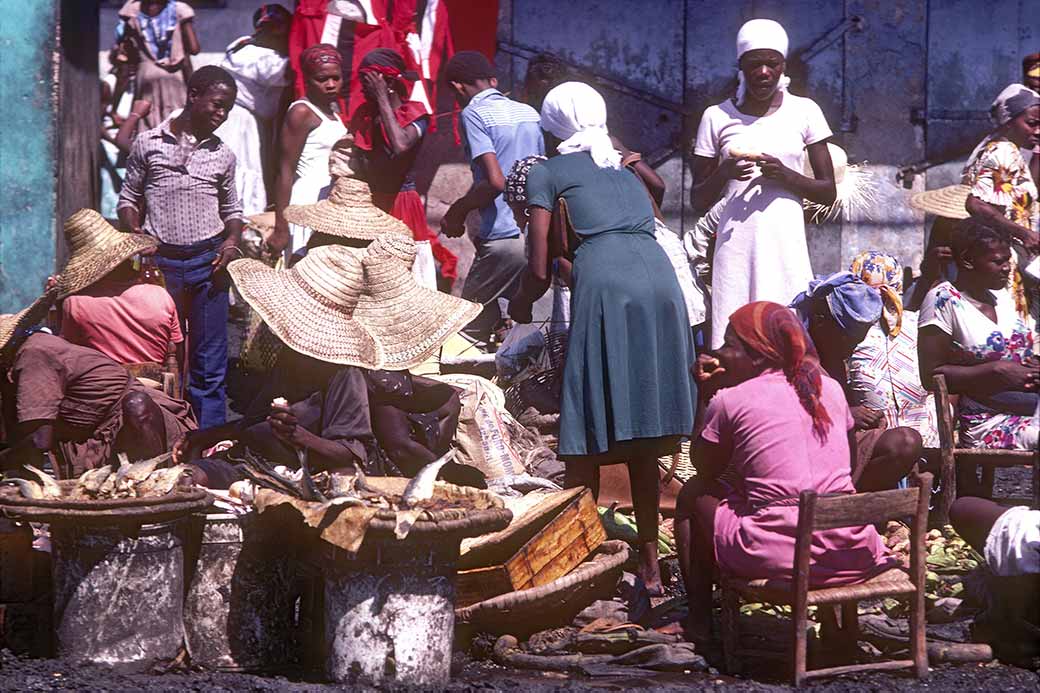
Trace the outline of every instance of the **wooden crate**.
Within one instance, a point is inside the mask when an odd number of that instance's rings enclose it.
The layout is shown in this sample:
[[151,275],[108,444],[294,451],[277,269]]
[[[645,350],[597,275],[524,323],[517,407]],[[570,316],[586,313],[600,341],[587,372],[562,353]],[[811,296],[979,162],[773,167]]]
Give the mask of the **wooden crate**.
[[583,561],[607,538],[591,492],[586,489],[570,502],[511,557],[500,565],[459,570],[456,579],[456,607],[464,607],[509,592],[543,585],[567,574]]

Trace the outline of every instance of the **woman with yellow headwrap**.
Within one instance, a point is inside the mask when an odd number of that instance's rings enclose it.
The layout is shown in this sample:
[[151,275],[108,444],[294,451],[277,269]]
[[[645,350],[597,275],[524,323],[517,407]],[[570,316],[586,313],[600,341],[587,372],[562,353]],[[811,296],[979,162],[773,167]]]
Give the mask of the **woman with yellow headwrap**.
[[854,258],[849,269],[867,284],[878,289],[882,296],[883,310],[881,320],[870,329],[866,337],[855,349],[849,360],[849,374],[850,404],[883,412],[888,429],[900,426],[910,427],[920,433],[925,447],[938,447],[938,437],[934,398],[921,384],[917,354],[917,312],[904,311],[901,297],[903,269],[899,261],[891,255],[880,251],[866,251]]

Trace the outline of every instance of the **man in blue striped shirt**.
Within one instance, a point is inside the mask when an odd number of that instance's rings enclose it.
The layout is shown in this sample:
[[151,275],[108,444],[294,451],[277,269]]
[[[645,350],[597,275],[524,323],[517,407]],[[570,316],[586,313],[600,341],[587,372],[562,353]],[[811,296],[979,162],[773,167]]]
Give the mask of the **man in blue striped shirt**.
[[473,184],[466,194],[451,205],[442,222],[441,230],[446,236],[459,237],[465,233],[465,218],[471,210],[480,209],[480,226],[474,242],[476,253],[462,292],[462,297],[484,305],[484,310],[462,332],[478,342],[485,342],[502,318],[498,298],[510,299],[517,288],[526,264],[524,241],[514,216],[502,194],[505,187],[505,175],[516,160],[535,154],[544,154],[544,143],[537,112],[531,107],[508,98],[498,91],[494,68],[485,56],[475,51],[463,51],[456,54],[445,66],[446,78],[463,110],[462,121],[466,148],[473,176]]

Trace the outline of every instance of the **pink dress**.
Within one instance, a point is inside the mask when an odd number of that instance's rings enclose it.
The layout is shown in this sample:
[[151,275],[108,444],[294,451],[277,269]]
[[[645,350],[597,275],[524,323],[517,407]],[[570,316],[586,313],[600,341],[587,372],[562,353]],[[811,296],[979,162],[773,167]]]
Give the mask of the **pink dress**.
[[[715,516],[715,555],[722,572],[748,578],[791,578],[800,492],[809,489],[822,493],[853,493],[847,432],[854,426],[841,386],[834,380],[824,376],[822,401],[833,423],[823,442],[814,435],[810,417],[801,405],[794,390],[780,371],[770,371],[734,387],[720,391],[708,406],[703,438],[729,452],[730,464],[723,478],[732,485],[731,493],[719,503]],[[886,550],[880,537],[872,525],[816,531],[812,542],[810,584],[816,587],[845,584],[859,581],[899,564]]]

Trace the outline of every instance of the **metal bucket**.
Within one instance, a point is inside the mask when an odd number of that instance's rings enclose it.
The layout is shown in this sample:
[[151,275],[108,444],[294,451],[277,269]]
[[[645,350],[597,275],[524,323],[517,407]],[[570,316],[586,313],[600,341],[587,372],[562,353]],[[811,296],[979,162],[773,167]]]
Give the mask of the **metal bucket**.
[[170,522],[155,525],[103,526],[52,524],[52,536],[55,630],[57,654],[64,659],[110,665],[125,669],[144,669],[156,662],[173,659],[179,652],[183,639],[182,607],[183,591],[183,554],[179,523]]
[[458,557],[458,544],[446,546],[408,541],[378,540],[369,535],[357,559],[351,560],[340,550],[325,544],[325,638],[327,646],[326,673],[332,681],[380,686],[441,687],[449,683],[454,622],[454,565]]
[[284,668],[291,660],[295,600],[289,551],[292,542],[282,542],[256,514],[239,515],[220,513],[190,517],[188,546],[189,584],[184,606],[184,623],[188,648],[193,663],[209,669],[232,671],[272,671]]

